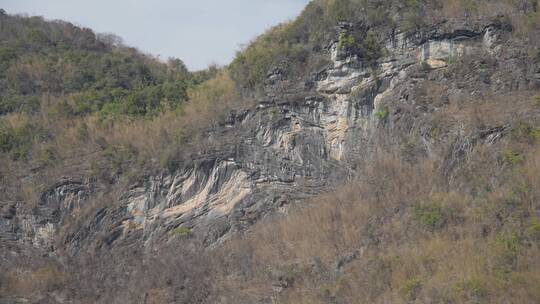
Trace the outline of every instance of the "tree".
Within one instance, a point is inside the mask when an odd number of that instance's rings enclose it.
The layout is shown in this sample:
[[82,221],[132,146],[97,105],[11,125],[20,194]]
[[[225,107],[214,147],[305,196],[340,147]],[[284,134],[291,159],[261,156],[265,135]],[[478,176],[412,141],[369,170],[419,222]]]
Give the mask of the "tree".
[[101,33],[97,34],[97,40],[110,46],[119,47],[123,46],[123,39],[120,37],[114,34],[110,33]]

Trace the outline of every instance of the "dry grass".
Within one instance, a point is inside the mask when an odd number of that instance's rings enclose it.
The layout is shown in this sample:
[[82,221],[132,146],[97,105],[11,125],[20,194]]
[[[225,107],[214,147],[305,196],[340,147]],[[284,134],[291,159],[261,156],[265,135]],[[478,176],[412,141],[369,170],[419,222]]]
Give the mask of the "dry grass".
[[0,295],[4,294],[8,294],[12,296],[21,296],[19,297],[29,296],[35,294],[44,294],[64,285],[69,278],[67,274],[63,272],[58,265],[49,264],[30,270],[24,270],[20,269],[3,274],[3,283],[0,289]]
[[[271,288],[285,275],[289,283],[277,297],[284,303],[326,303],[330,298],[337,299],[338,303],[406,303],[413,300],[422,303],[444,302],[449,303],[491,303],[495,302],[516,303],[534,303],[540,299],[537,287],[540,282],[540,247],[538,241],[538,222],[540,174],[540,149],[536,147],[527,153],[528,163],[512,170],[498,189],[481,196],[466,195],[455,192],[433,193],[433,166],[430,162],[415,166],[404,164],[391,157],[379,160],[365,179],[331,194],[317,198],[285,219],[264,223],[238,244],[233,244],[225,250],[241,257],[237,261],[250,269],[250,274],[226,285],[231,288],[242,286],[251,297],[277,295]],[[532,188],[508,211],[508,197],[521,181]],[[415,205],[424,199],[439,206],[423,217],[415,216]],[[444,217],[443,225],[431,227],[431,218]],[[342,267],[337,266],[340,260],[344,261]],[[240,264],[231,269],[242,269]]]
[[[537,120],[529,119],[525,128],[523,118],[539,116],[530,102],[530,93],[516,96],[486,97],[484,101],[449,103],[436,118],[449,120],[447,125],[463,125],[469,137],[488,127],[507,125],[510,130],[501,141],[487,145],[477,144],[456,171],[453,182],[440,186],[442,156],[410,163],[402,160],[398,154],[380,152],[360,179],[334,192],[313,199],[294,210],[286,218],[262,221],[241,240],[233,241],[215,253],[219,262],[215,267],[220,270],[220,293],[227,299],[245,299],[237,303],[250,303],[257,299],[274,297],[280,303],[533,303],[540,301],[540,223],[540,142],[531,131],[540,126]],[[506,109],[510,102],[516,110],[510,114]],[[518,155],[506,156],[507,151],[517,151]],[[449,145],[441,149],[448,152]]]

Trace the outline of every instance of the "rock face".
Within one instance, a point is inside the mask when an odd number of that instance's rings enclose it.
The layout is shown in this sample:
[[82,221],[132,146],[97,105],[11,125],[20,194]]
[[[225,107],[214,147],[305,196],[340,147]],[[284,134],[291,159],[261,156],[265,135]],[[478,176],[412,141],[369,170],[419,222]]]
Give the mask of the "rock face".
[[[212,136],[236,139],[215,154],[201,155],[184,164],[174,172],[150,176],[126,188],[117,202],[103,205],[70,230],[59,245],[53,241],[56,232],[63,224],[64,219],[78,212],[81,205],[103,195],[103,189],[89,181],[70,179],[59,181],[42,194],[39,208],[29,213],[18,214],[16,206],[2,208],[0,215],[0,237],[14,241],[25,241],[47,249],[60,245],[73,254],[89,246],[108,247],[131,242],[151,243],[166,240],[176,227],[186,227],[204,236],[208,245],[214,244],[247,227],[263,216],[286,211],[288,203],[317,194],[358,174],[361,164],[375,155],[378,145],[398,138],[387,135],[405,133],[422,123],[425,114],[436,110],[436,105],[419,106],[410,94],[410,88],[427,79],[446,82],[444,71],[456,57],[476,56],[497,57],[504,68],[514,74],[506,77],[502,72],[486,75],[478,85],[504,89],[520,87],[539,88],[540,80],[533,70],[517,61],[506,60],[504,46],[509,29],[500,23],[474,25],[453,25],[416,33],[393,33],[385,42],[386,54],[377,61],[377,68],[370,66],[357,54],[351,54],[340,48],[337,40],[327,48],[332,65],[297,86],[292,92],[281,90],[282,77],[278,69],[268,77],[267,98],[246,112],[232,116],[224,127]],[[414,114],[387,111],[387,104],[402,104],[416,107]],[[428,155],[433,148],[429,135],[423,132],[419,139],[419,148]],[[457,80],[455,90],[460,91],[461,83]]]

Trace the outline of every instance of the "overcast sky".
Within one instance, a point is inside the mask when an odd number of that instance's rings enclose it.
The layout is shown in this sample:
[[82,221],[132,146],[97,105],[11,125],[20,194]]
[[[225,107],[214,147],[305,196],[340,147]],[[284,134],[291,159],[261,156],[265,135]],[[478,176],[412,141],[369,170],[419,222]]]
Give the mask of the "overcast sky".
[[91,0],[0,0],[0,8],[4,8],[9,14],[24,13],[43,16],[48,19],[61,19],[90,28],[101,33],[113,33],[122,37],[127,45],[134,46],[143,51],[164,59],[175,57],[182,59],[190,69],[202,69],[211,63],[228,64],[238,49],[269,27],[297,16],[310,0]]

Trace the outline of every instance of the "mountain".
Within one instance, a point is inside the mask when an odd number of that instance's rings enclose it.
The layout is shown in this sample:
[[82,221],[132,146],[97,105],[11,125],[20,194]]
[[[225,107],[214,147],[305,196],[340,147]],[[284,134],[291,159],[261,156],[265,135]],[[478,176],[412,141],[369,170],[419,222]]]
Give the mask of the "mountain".
[[[184,71],[180,62],[163,64],[128,48],[94,37],[91,44],[81,44],[80,37],[88,32],[63,23],[2,14],[1,37],[38,30],[50,34],[34,43],[51,47],[17,47],[19,34],[2,41],[8,60],[0,78],[11,90],[4,90],[2,100],[23,100],[28,96],[40,96],[38,110],[28,111],[24,102],[5,108],[0,131],[2,194],[0,198],[0,239],[4,248],[0,268],[0,298],[6,302],[59,303],[537,303],[540,284],[540,15],[537,1],[416,0],[400,1],[358,0],[314,0],[295,21],[276,26],[256,39],[227,67],[195,73]],[[67,69],[63,43],[98,62],[110,60],[110,56],[124,56],[125,69],[73,61],[71,69],[92,75],[78,87],[48,79],[43,72],[29,82],[33,90],[12,89],[28,83],[16,74],[28,62]],[[77,113],[78,95],[111,90],[103,104],[92,98],[85,100],[91,110]],[[164,86],[183,93],[172,97],[163,93]],[[124,74],[131,84],[118,84]]]

